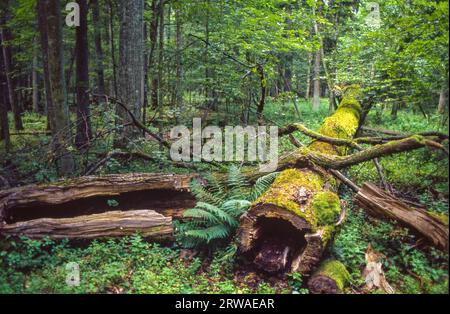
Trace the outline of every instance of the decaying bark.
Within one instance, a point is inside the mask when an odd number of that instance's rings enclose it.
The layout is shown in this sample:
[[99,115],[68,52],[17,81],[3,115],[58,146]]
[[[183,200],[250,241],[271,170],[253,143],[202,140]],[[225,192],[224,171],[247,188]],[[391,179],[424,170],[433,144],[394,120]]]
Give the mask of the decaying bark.
[[369,213],[378,217],[387,217],[396,220],[405,225],[413,229],[431,241],[435,245],[441,249],[448,251],[449,247],[449,237],[448,216],[444,215],[433,214],[423,209],[410,207],[381,190],[373,184],[367,182],[355,196],[355,203],[359,206],[363,208]]
[[71,218],[62,218],[58,219],[48,218],[43,218],[10,224],[0,225],[0,234],[11,236],[26,236],[30,238],[41,238],[48,237],[54,239],[88,239],[108,237],[117,237],[133,235],[137,232],[144,237],[156,241],[170,240],[173,236],[173,231],[172,218],[164,216],[153,210],[135,210],[133,211],[115,211],[98,214],[79,216]]
[[[270,188],[256,201],[248,212],[241,217],[238,233],[239,245],[239,252],[245,256],[262,270],[270,272],[290,271],[308,274],[320,260],[324,249],[328,242],[340,215],[341,209],[339,198],[336,194],[338,183],[326,170],[310,165],[305,165],[299,168],[293,156],[289,164],[293,168],[282,171]],[[359,90],[357,86],[352,86],[347,89],[345,97],[334,114],[326,119],[318,132],[324,136],[350,140],[357,130],[361,109],[358,99]],[[347,154],[347,147],[334,145],[317,139],[306,150],[329,156],[330,159]],[[297,153],[302,156],[304,148],[300,148]]]
[[327,260],[317,269],[311,277],[308,282],[308,288],[312,294],[341,294],[346,284],[350,280],[350,275],[343,264],[341,262],[334,260]]
[[116,174],[104,176],[88,176],[46,185],[32,185],[0,191],[0,222],[12,223],[41,218],[65,218],[102,213],[119,209],[124,211],[142,209],[155,211],[166,216],[181,217],[184,209],[195,206],[195,199],[189,191],[189,183],[192,176],[184,175],[149,174]]

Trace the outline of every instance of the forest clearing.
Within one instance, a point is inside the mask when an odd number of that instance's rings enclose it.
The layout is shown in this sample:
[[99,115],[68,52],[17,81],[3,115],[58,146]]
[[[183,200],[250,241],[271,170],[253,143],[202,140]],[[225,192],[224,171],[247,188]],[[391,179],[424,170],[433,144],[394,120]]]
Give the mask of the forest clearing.
[[123,294],[448,294],[449,189],[448,48],[449,40],[448,1],[282,0],[2,0],[0,12],[0,294],[58,293]]

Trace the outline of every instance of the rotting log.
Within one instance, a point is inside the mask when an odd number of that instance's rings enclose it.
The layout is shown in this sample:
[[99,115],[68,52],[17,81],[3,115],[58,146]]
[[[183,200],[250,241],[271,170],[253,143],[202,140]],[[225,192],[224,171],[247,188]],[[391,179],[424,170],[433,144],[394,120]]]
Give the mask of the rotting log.
[[339,294],[343,293],[344,287],[348,282],[350,278],[350,274],[342,263],[336,260],[327,260],[321,264],[321,265],[314,273],[311,277],[308,282],[308,288],[312,294]]
[[370,214],[377,217],[386,217],[395,220],[419,233],[431,241],[434,245],[443,250],[448,251],[449,247],[449,219],[447,215],[428,212],[421,208],[414,208],[407,205],[403,202],[394,198],[390,195],[381,190],[373,184],[369,183],[365,183],[355,196],[355,204],[365,209]]
[[[282,171],[270,188],[253,204],[249,211],[241,217],[238,232],[239,252],[261,270],[269,272],[299,272],[306,275],[317,265],[338,221],[341,210],[340,201],[337,195],[338,182],[330,173],[323,169],[307,163],[302,165],[296,164],[295,155],[304,156],[304,148],[300,148],[292,156],[287,170]],[[345,92],[345,96],[334,114],[325,119],[318,133],[331,138],[352,139],[357,129],[361,111],[361,107],[357,99],[359,95],[359,86],[349,86]],[[310,152],[316,152],[331,158],[347,155],[348,146],[339,146],[324,141],[316,140],[306,148]]]
[[100,214],[87,215],[70,218],[62,218],[58,219],[48,218],[43,218],[19,222],[11,224],[0,225],[0,234],[8,236],[26,236],[30,238],[41,238],[48,237],[54,239],[88,239],[108,237],[119,237],[132,235],[137,232],[142,236],[147,239],[155,241],[163,241],[173,239],[173,233],[172,218],[164,216],[152,210],[135,210],[133,211],[113,211]]
[[69,218],[84,215],[96,214],[119,209],[124,210],[150,209],[167,216],[178,218],[182,216],[183,210],[195,206],[195,197],[190,193],[189,185],[192,175],[155,174],[136,173],[134,174],[118,174],[102,176],[88,176],[49,184],[31,185],[0,191],[0,222],[10,223],[41,218]]

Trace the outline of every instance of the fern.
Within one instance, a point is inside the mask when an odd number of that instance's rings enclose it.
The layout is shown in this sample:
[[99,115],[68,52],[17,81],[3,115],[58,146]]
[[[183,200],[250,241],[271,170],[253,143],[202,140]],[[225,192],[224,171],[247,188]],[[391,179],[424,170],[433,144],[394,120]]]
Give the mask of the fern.
[[248,210],[253,202],[269,187],[279,173],[274,173],[264,176],[257,180],[253,188],[244,177],[237,166],[230,166],[227,180],[225,183],[220,181],[214,176],[210,174],[205,177],[208,185],[202,185],[199,181],[194,179],[191,183],[191,190],[198,202],[194,208],[186,210],[183,217],[184,221],[176,225],[178,239],[184,246],[189,248],[198,247],[206,247],[213,249],[229,240],[234,233],[239,224],[239,217]]

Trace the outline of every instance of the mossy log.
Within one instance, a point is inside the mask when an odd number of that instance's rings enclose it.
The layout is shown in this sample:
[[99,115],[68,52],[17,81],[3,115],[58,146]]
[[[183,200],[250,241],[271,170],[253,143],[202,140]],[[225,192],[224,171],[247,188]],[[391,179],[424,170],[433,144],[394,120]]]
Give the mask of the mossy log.
[[448,251],[449,247],[449,216],[442,214],[434,214],[420,208],[413,208],[387,194],[372,183],[365,183],[355,196],[355,204],[365,209],[368,213],[378,217],[386,217],[398,221],[402,224],[414,230],[431,241],[434,245],[443,250]]
[[312,294],[339,294],[343,293],[344,288],[350,278],[350,274],[342,263],[336,260],[327,260],[321,264],[317,271],[312,275],[308,282],[308,288]]
[[[330,173],[323,169],[309,164],[299,166],[295,164],[295,160],[288,164],[293,168],[282,171],[270,188],[256,201],[248,212],[241,217],[238,233],[239,245],[239,252],[263,271],[274,272],[292,271],[307,274],[317,265],[339,218],[341,210],[340,201],[337,195],[338,182]],[[335,113],[325,120],[318,133],[333,138],[352,139],[357,129],[361,111],[361,107],[357,99],[359,95],[359,87],[352,86],[347,89],[346,94]],[[348,146],[340,146],[317,140],[307,147],[308,151],[324,154],[330,158],[347,155]],[[303,155],[300,148],[299,155]]]
[[189,184],[192,176],[184,175],[160,174],[120,174],[101,176],[88,176],[50,184],[32,185],[0,191],[0,221],[10,224],[16,222],[42,218],[72,218],[78,216],[96,214],[117,210],[119,208],[124,211],[129,210],[150,209],[169,217],[181,217],[184,210],[195,205],[195,197],[189,192]]
[[70,218],[62,218],[58,219],[48,218],[37,219],[10,224],[0,225],[0,234],[8,236],[26,236],[30,238],[41,238],[48,237],[54,239],[88,239],[108,237],[116,237],[132,235],[137,232],[144,237],[150,240],[157,241],[163,241],[172,239],[173,233],[172,218],[164,216],[152,210],[137,210],[133,211],[113,211],[100,214],[87,215]]

